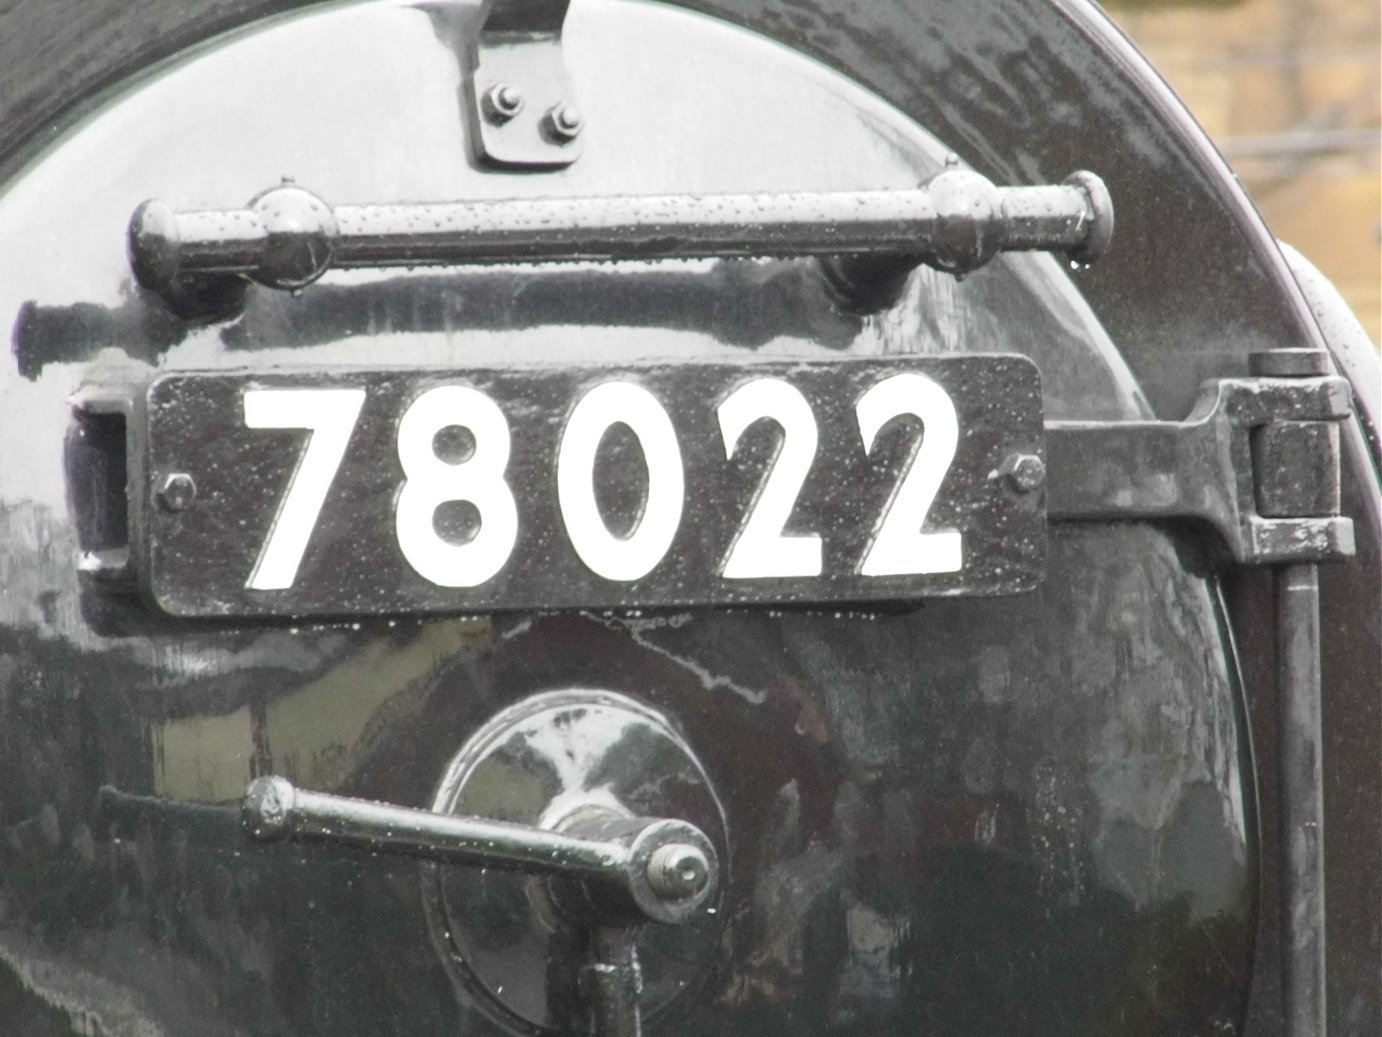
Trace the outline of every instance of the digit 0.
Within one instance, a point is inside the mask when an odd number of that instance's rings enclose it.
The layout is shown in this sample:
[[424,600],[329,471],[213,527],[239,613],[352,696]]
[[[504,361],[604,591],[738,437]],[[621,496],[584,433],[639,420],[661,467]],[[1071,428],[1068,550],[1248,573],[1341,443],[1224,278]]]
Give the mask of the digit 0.
[[[611,581],[633,581],[649,573],[665,555],[678,529],[684,502],[684,469],[675,431],[665,409],[649,391],[631,382],[608,382],[596,386],[581,398],[568,419],[558,452],[557,473],[559,506],[570,542],[585,565],[593,572]],[[615,423],[624,423],[635,433],[644,454],[649,481],[643,513],[634,531],[623,540],[608,531],[595,499],[593,482],[596,451],[606,431]]]

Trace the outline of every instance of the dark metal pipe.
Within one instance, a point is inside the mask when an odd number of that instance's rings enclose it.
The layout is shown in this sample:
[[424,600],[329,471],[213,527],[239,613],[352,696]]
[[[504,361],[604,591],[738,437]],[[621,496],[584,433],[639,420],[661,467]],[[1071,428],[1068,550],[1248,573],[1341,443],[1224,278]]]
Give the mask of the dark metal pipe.
[[1283,1004],[1289,1037],[1326,1037],[1324,866],[1319,584],[1316,563],[1283,565],[1275,571],[1277,604],[1279,761],[1281,870],[1281,937],[1283,961]]
[[288,184],[263,193],[244,210],[177,213],[159,201],[146,201],[135,211],[129,230],[129,252],[140,285],[168,296],[200,278],[245,276],[272,288],[295,289],[310,283],[331,268],[685,258],[891,255],[911,266],[921,261],[958,274],[975,269],[1003,250],[1053,250],[1082,263],[1094,262],[1107,247],[1113,224],[1112,207],[1102,181],[1091,173],[1076,173],[1060,186],[1000,188],[975,172],[949,167],[921,187],[909,190],[695,196],[521,199],[430,204],[329,206],[311,193]]
[[588,1009],[588,1037],[642,1037],[641,1014],[642,974],[637,952],[636,929],[612,928],[597,928],[590,935],[589,961],[586,965],[583,988]]

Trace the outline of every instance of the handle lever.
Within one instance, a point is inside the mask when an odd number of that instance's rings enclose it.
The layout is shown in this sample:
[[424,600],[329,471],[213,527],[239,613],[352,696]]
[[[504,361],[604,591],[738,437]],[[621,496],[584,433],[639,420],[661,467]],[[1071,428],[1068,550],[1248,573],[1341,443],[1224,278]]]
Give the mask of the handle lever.
[[717,891],[718,864],[714,847],[699,829],[684,821],[662,818],[629,818],[593,813],[574,823],[569,833],[467,816],[456,816],[298,789],[281,776],[257,778],[249,787],[242,805],[242,824],[249,835],[260,842],[281,839],[328,841],[427,860],[581,879],[618,894],[628,915],[665,923],[685,922]]

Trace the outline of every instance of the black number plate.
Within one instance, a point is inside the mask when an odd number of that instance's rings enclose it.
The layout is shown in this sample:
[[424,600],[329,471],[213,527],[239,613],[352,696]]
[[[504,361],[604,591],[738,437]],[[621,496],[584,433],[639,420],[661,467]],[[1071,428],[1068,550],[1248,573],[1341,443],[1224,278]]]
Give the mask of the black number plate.
[[177,373],[156,379],[147,394],[148,492],[141,565],[154,600],[167,612],[186,616],[346,614],[787,602],[819,603],[1019,592],[1034,587],[1043,573],[1045,545],[1042,420],[1038,371],[1022,356],[977,355],[584,368],[522,367],[458,371],[322,369],[265,373]]

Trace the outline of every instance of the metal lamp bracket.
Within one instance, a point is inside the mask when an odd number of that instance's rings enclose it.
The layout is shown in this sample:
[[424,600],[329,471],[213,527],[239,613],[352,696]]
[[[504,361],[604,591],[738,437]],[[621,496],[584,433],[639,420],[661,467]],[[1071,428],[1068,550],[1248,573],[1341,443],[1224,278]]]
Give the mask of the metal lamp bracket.
[[1204,384],[1194,412],[1184,422],[1047,422],[1048,514],[1058,520],[1198,519],[1217,529],[1232,559],[1241,564],[1270,565],[1343,559],[1356,552],[1352,519],[1341,515],[1339,424],[1352,416],[1351,389],[1346,379],[1329,373],[1327,355],[1310,349],[1281,349],[1253,355],[1251,377],[1214,379]]
[[502,169],[560,169],[572,164],[580,155],[583,118],[575,101],[562,53],[562,30],[570,0],[483,0],[474,69],[466,84],[470,136],[480,161]]

